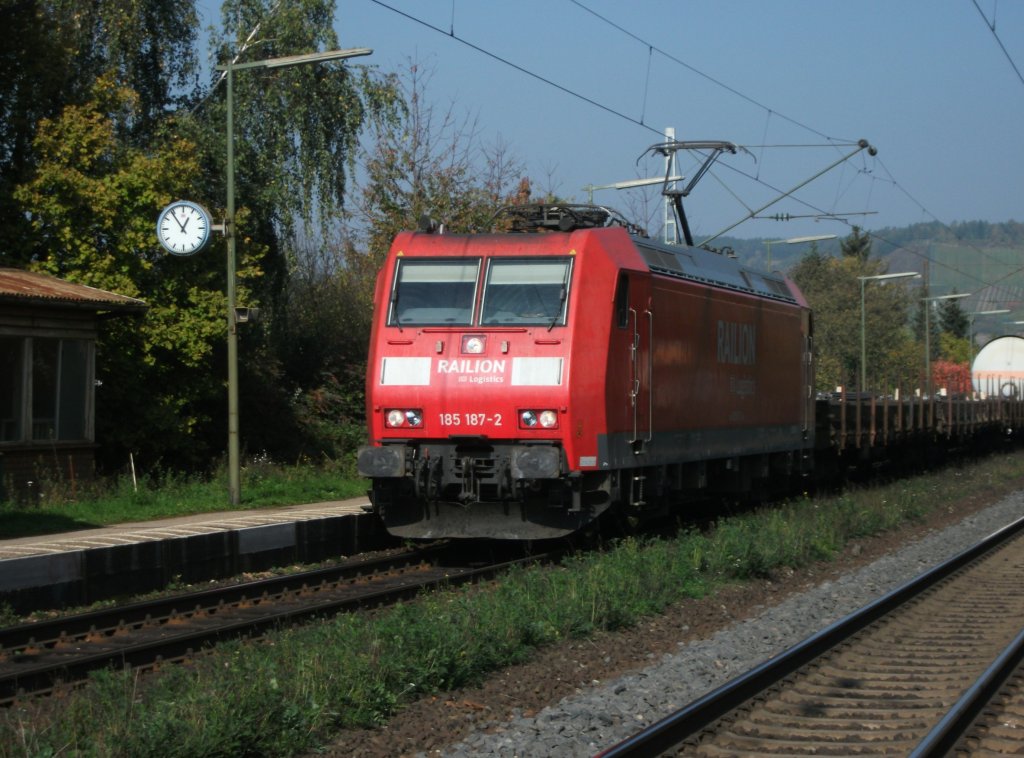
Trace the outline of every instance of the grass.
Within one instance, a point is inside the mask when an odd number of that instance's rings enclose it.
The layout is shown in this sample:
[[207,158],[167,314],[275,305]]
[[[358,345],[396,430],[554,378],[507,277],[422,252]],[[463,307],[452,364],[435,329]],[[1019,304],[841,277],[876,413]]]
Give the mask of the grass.
[[88,490],[78,489],[73,495],[62,482],[42,482],[38,502],[30,504],[0,503],[0,534],[5,538],[23,537],[194,514],[346,499],[365,495],[367,483],[340,465],[311,465],[281,466],[264,459],[255,459],[246,463],[241,472],[241,506],[229,505],[225,471],[211,478],[174,475],[155,475],[143,478],[134,485],[129,476],[98,482]]
[[575,555],[556,568],[518,568],[493,585],[427,593],[416,600],[375,614],[348,614],[271,635],[260,644],[228,643],[184,666],[170,667],[159,675],[142,677],[130,672],[106,672],[94,676],[86,687],[63,698],[22,704],[0,713],[0,756],[85,755],[139,756],[292,755],[314,750],[340,729],[380,725],[404,704],[422,696],[472,684],[498,668],[527,659],[538,646],[628,627],[684,598],[704,596],[722,585],[832,558],[850,542],[911,522],[968,497],[989,497],[1020,489],[1024,476],[1024,454],[993,457],[972,468],[956,469],[826,500],[805,499],[724,520],[708,532],[688,531],[673,539],[624,540],[606,552]]

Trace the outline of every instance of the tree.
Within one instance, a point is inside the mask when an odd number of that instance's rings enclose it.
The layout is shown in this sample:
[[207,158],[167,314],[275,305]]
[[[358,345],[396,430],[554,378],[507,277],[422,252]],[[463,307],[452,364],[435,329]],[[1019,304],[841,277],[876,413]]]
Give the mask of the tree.
[[14,197],[16,187],[30,180],[36,166],[37,155],[33,146],[39,121],[56,118],[69,105],[81,106],[92,99],[96,81],[105,77],[134,92],[137,105],[113,124],[121,137],[141,146],[153,138],[169,108],[184,101],[195,82],[196,13],[192,0],[138,0],[128,13],[120,0],[8,0],[0,10],[6,43],[0,49],[0,256],[15,265],[49,253],[28,243],[26,219]]
[[957,337],[952,333],[947,331],[943,331],[940,336],[940,352],[941,359],[968,367],[971,359],[971,347],[967,337]]
[[[205,468],[224,443],[225,266],[221,239],[205,253],[183,260],[162,254],[155,240],[154,223],[159,208],[180,196],[203,202],[219,217],[225,190],[225,87],[214,85],[202,93],[195,85],[195,9],[193,0],[138,0],[129,11],[115,0],[24,0],[10,14],[11,25],[25,32],[25,44],[0,52],[0,64],[9,75],[0,84],[0,174],[0,231],[13,230],[8,260],[80,282],[143,298],[151,307],[142,323],[111,321],[99,344],[98,436],[115,459],[126,449],[169,465]],[[396,102],[389,79],[364,68],[309,65],[279,72],[248,71],[236,79],[237,208],[239,303],[265,307],[272,317],[283,311],[273,306],[288,277],[286,251],[298,222],[339,216],[361,126],[370,115],[385,123]],[[273,57],[338,46],[332,27],[333,3],[317,0],[298,0],[269,7],[257,0],[230,0],[224,7],[228,30],[216,39],[223,56]],[[273,326],[246,329],[240,336],[242,385],[243,439],[274,440],[279,427],[293,427],[280,358],[269,349]],[[13,118],[14,102],[29,105],[22,120]],[[247,49],[242,41],[258,28]],[[104,406],[118,409],[116,414],[102,414]]]
[[500,141],[489,145],[481,140],[478,125],[470,115],[457,113],[453,104],[439,110],[429,103],[426,94],[432,72],[422,65],[410,60],[399,82],[405,109],[401,122],[374,119],[370,129],[372,146],[364,158],[367,178],[361,183],[344,232],[345,265],[354,298],[365,318],[364,333],[368,332],[376,274],[396,233],[416,227],[421,218],[428,218],[453,233],[490,230],[497,209],[511,202],[528,202],[532,193],[521,162],[510,154],[507,145]]
[[[861,350],[861,277],[884,274],[884,263],[870,259],[870,236],[862,235],[857,228],[842,244],[843,256],[837,259],[821,255],[814,247],[789,274],[803,292],[814,313],[814,337],[817,354],[817,385],[820,390],[830,390],[836,386],[855,387],[860,386]],[[879,390],[916,384],[920,378],[920,352],[910,334],[907,322],[909,299],[904,288],[868,281],[864,283],[864,325],[868,386]]]
[[863,234],[858,226],[853,226],[850,234],[841,241],[841,253],[844,258],[851,258],[856,260],[863,264],[867,263],[871,253],[872,243],[870,234]]
[[374,117],[369,130],[368,150],[361,156],[365,171],[347,211],[345,225],[331,246],[320,246],[306,239],[304,250],[294,258],[291,276],[283,293],[274,339],[289,386],[296,387],[293,406],[311,432],[305,442],[333,453],[365,437],[363,396],[366,358],[377,273],[392,240],[399,231],[415,228],[421,216],[430,217],[453,233],[487,229],[497,208],[519,192],[529,198],[529,183],[522,178],[522,167],[503,144],[484,146],[473,118],[457,114],[454,107],[436,111],[425,96],[430,72],[411,62],[398,82],[401,95],[401,118]]
[[[241,71],[234,75],[234,115],[236,135],[236,177],[239,196],[258,212],[259,224],[285,240],[295,231],[297,221],[330,225],[344,207],[348,179],[357,157],[359,132],[369,118],[389,123],[396,119],[397,94],[391,76],[378,76],[365,66],[334,63]],[[223,31],[212,39],[218,62],[265,59],[340,47],[333,26],[334,3],[329,0],[295,0],[285,3],[262,0],[225,0],[222,7]],[[205,120],[221,129],[225,123],[225,89],[217,79],[216,98],[206,101]]]
[[375,120],[370,129],[373,147],[365,157],[367,180],[359,187],[358,202],[348,226],[348,238],[361,241],[371,258],[375,272],[396,232],[414,228],[421,217],[428,216],[454,232],[489,229],[494,213],[512,195],[520,194],[523,169],[521,162],[511,156],[505,143],[486,145],[481,141],[478,124],[470,115],[457,113],[453,105],[441,110],[428,103],[426,93],[432,72],[422,65],[409,61],[399,84],[406,110],[403,120],[397,123]]
[[958,300],[940,301],[939,320],[941,330],[957,338],[968,339],[969,323],[969,317],[963,310]]
[[[219,260],[203,255],[180,259],[159,253],[154,236],[155,209],[186,193],[203,174],[198,151],[192,142],[168,133],[151,152],[129,146],[117,136],[117,119],[130,119],[139,102],[132,91],[100,78],[91,101],[81,106],[68,106],[58,118],[41,121],[35,143],[36,173],[13,194],[29,219],[37,247],[49,253],[35,261],[33,268],[73,281],[144,299],[151,307],[142,322],[120,321],[108,325],[98,346],[98,409],[117,409],[97,414],[97,435],[110,444],[106,452],[115,457],[129,449],[150,462],[162,457],[167,463],[195,465],[209,455],[208,408],[220,392],[221,380],[209,370],[223,336],[226,305]],[[253,262],[245,258],[240,267],[245,274]]]
[[970,368],[964,363],[942,360],[932,363],[932,383],[936,390],[944,389],[950,394],[958,394],[970,392],[973,388]]
[[[239,255],[259,254],[258,278],[249,279],[250,293],[245,305],[261,307],[261,324],[248,326],[239,334],[241,435],[243,446],[288,455],[319,452],[319,442],[303,442],[303,410],[295,401],[309,384],[308,376],[319,377],[339,360],[331,351],[339,347],[318,328],[303,331],[314,321],[352,336],[344,321],[337,321],[338,307],[348,305],[323,291],[314,297],[305,289],[301,269],[311,248],[315,260],[330,243],[347,200],[349,179],[357,157],[359,135],[368,118],[385,123],[395,120],[399,105],[392,78],[359,64],[335,62],[274,69],[248,69],[234,74],[235,196],[242,213],[235,219]],[[334,3],[323,0],[296,0],[286,3],[257,0],[228,0],[222,5],[223,29],[212,38],[216,60],[245,62],[340,47],[333,26]],[[226,86],[218,77],[189,122],[215,170],[204,188],[208,197],[224,197]]]
[[[960,392],[964,383],[961,373],[966,372],[968,385],[970,381],[970,346],[968,341],[969,319],[957,300],[937,300],[938,317],[933,316],[930,321],[930,360],[932,364],[932,386],[937,387],[946,387],[953,391]],[[933,307],[933,303],[922,303],[927,307]]]

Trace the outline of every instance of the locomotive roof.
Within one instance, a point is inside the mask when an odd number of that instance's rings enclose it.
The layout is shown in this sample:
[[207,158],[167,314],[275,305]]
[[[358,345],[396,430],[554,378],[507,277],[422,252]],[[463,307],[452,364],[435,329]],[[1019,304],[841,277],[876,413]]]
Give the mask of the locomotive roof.
[[621,227],[626,230],[652,272],[792,303],[799,302],[781,276],[746,267],[731,257],[705,248],[664,244],[651,239],[644,230],[626,220],[622,214],[607,206],[588,204],[535,203],[502,207],[496,215],[495,220],[504,219],[507,232],[516,233],[555,231],[566,233],[581,229],[609,227]]
[[660,243],[649,238],[637,235],[630,235],[634,243],[651,271],[664,275],[744,292],[767,298],[793,303],[798,302],[784,279],[780,276],[743,266],[737,260],[726,255],[698,247],[685,247]]

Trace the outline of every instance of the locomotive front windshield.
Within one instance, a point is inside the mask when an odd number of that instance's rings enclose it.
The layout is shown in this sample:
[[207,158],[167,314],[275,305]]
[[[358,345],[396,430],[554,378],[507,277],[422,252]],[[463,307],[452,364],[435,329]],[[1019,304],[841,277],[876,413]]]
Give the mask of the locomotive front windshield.
[[[390,303],[388,323],[393,326],[469,326],[475,324],[474,311],[481,268],[481,259],[404,259],[399,261]],[[494,258],[487,264],[479,325],[564,325],[571,272],[571,258],[522,259]]]
[[552,326],[564,324],[571,267],[570,259],[491,259],[483,297],[481,325],[531,324]]
[[393,325],[470,325],[472,321],[476,290],[480,267],[480,259],[470,260],[460,258],[456,260],[402,260],[399,264],[391,300],[389,323]]

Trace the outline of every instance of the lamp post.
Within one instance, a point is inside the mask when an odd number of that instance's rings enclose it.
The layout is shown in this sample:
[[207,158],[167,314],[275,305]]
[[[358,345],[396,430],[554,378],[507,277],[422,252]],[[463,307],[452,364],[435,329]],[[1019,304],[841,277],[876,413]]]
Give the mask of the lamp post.
[[241,63],[230,62],[217,66],[217,70],[225,72],[226,86],[226,212],[223,228],[227,251],[227,317],[228,327],[227,348],[228,370],[228,445],[229,499],[230,505],[238,505],[240,501],[239,424],[238,401],[238,365],[236,299],[236,238],[234,226],[235,216],[234,172],[233,71],[260,68],[278,68],[309,63],[317,63],[372,54],[372,50],[367,47],[288,56]]
[[932,303],[938,301],[959,299],[969,297],[971,293],[958,293],[939,296],[920,298],[925,304],[925,356],[926,378],[926,390],[928,397],[931,397],[932,391],[932,377],[930,371],[930,311]]
[[968,314],[969,320],[969,354],[970,362],[973,366],[974,352],[974,336],[973,325],[976,316],[993,315],[997,315],[1010,313],[1012,309],[993,309],[983,311],[973,312]]
[[861,363],[860,367],[861,381],[859,391],[864,392],[866,385],[866,343],[865,334],[866,330],[865,325],[866,320],[865,297],[865,288],[867,281],[885,281],[889,280],[916,277],[921,275],[917,272],[902,272],[898,273],[875,275],[858,277],[861,285],[861,332],[860,336],[861,340]]
[[767,261],[766,270],[771,271],[772,262],[771,253],[771,246],[774,244],[793,244],[813,242],[835,239],[837,235],[833,234],[826,235],[806,236],[777,240],[766,240],[765,243],[767,247]]

